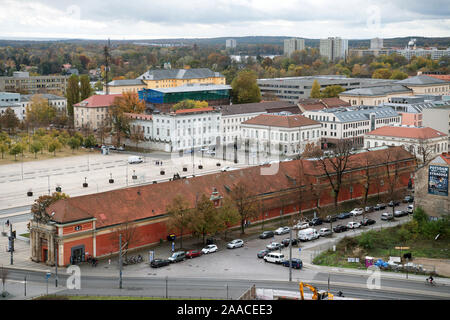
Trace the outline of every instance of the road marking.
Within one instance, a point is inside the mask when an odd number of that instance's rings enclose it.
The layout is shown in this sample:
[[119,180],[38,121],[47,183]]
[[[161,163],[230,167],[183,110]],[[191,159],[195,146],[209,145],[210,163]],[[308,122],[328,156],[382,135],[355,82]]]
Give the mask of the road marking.
[[70,171],[72,172],[67,172],[67,174],[77,173],[79,171]]

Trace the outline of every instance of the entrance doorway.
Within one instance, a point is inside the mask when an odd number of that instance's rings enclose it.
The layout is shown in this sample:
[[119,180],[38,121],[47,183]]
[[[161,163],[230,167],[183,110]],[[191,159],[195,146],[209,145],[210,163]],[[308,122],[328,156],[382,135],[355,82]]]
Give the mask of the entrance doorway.
[[83,244],[82,246],[72,247],[71,250],[71,264],[77,264],[85,261],[85,249]]

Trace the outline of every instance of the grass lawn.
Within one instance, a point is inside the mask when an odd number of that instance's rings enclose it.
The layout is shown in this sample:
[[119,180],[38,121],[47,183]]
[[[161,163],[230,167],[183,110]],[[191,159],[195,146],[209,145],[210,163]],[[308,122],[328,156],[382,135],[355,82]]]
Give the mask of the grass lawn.
[[20,234],[20,236],[28,238],[30,237],[30,233],[22,233],[24,234]]

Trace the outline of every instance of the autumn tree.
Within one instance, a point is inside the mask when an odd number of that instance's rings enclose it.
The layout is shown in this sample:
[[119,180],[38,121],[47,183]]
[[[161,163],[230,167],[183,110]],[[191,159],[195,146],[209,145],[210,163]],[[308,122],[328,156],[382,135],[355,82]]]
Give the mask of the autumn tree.
[[72,137],[68,140],[68,144],[71,149],[72,149],[72,153],[74,153],[74,150],[79,148],[81,144],[79,139],[78,138],[73,136],[74,137]]
[[261,93],[259,87],[257,83],[257,76],[253,71],[249,70],[244,70],[239,72],[233,80],[231,84],[232,90],[231,94],[233,103],[241,104],[246,103],[252,103],[261,101]]
[[35,156],[35,160],[37,157],[37,153],[43,149],[43,146],[41,142],[37,140],[34,140],[30,145],[30,150]]
[[191,218],[191,212],[188,203],[182,195],[176,195],[169,206],[167,206],[166,210],[168,217],[166,224],[168,230],[171,231],[176,230],[180,235],[180,246],[182,249],[182,238],[184,231],[186,231],[189,225]]
[[51,196],[49,195],[45,195],[41,196],[37,199],[35,201],[31,208],[31,212],[33,215],[33,220],[46,224],[50,219],[51,221],[51,216],[45,210],[52,204],[60,200],[70,198],[66,193],[53,192]]
[[320,85],[317,80],[314,80],[311,91],[310,96],[310,98],[319,98],[321,97],[320,86]]
[[138,94],[131,92],[127,91],[122,94],[122,95],[115,98],[114,101],[114,105],[119,107],[123,113],[130,113],[141,114],[145,112],[146,106],[145,101],[141,100],[139,100]]
[[10,155],[14,155],[15,159],[15,162],[17,159],[17,155],[23,153],[24,149],[24,146],[20,143],[16,143],[12,145],[9,151]]
[[235,184],[231,190],[230,197],[234,204],[238,212],[240,218],[241,230],[241,234],[245,233],[244,226],[245,228],[245,221],[246,221],[257,216],[258,212],[258,206],[256,201],[253,197],[249,187],[244,182],[240,181]]
[[109,118],[111,121],[111,132],[114,136],[116,145],[120,146],[122,138],[130,135],[130,119],[124,113],[121,107],[117,106],[118,105],[114,105],[109,108]]
[[342,86],[338,85],[330,85],[332,86],[328,86],[321,92],[320,97],[323,98],[329,98],[338,97],[341,92],[345,91],[345,90]]
[[0,117],[0,127],[7,129],[9,134],[10,134],[15,131],[15,130],[19,125],[20,121],[12,108],[8,107],[5,111]]
[[56,115],[56,111],[54,107],[49,106],[48,101],[40,95],[34,95],[31,100],[31,103],[27,106],[26,113],[26,121],[34,128],[41,127],[45,127],[49,125],[54,119]]
[[199,101],[187,99],[185,100],[183,100],[173,105],[172,109],[176,111],[177,110],[188,109],[207,108],[208,106],[208,102],[206,101]]
[[387,68],[380,68],[376,70],[375,70],[372,75],[372,78],[377,79],[388,79],[392,76],[392,72]]
[[221,225],[219,229],[220,230],[224,231],[224,238],[226,241],[227,237],[227,232],[230,227],[238,223],[240,219],[240,215],[239,215],[238,211],[233,202],[230,198],[226,198],[222,200],[221,206],[217,209],[218,211],[219,218]]
[[56,155],[56,151],[61,149],[62,148],[62,144],[57,140],[59,139],[53,139],[50,143],[48,149],[49,152],[53,152],[54,154],[55,157]]

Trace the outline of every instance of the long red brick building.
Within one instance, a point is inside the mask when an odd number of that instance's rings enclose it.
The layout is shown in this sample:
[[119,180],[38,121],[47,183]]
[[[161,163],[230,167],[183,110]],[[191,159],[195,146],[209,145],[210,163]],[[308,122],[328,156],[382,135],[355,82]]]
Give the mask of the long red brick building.
[[[134,241],[130,244],[129,249],[140,248],[158,243],[168,235],[166,209],[177,195],[182,195],[194,209],[197,200],[204,194],[210,197],[214,190],[221,196],[210,199],[217,199],[228,196],[235,185],[240,182],[245,183],[255,199],[259,202],[260,213],[253,221],[278,217],[281,211],[285,214],[292,214],[299,211],[299,206],[304,210],[333,205],[334,199],[327,176],[318,159],[280,162],[278,170],[272,175],[261,174],[268,166],[259,166],[161,183],[123,189],[59,200],[47,208],[48,221],[35,218],[30,223],[31,259],[36,262],[43,262],[50,265],[54,264],[56,251],[58,264],[64,266],[84,260],[89,256],[96,257],[106,257],[119,251],[118,234],[132,226],[135,233]],[[385,147],[380,150],[367,151],[351,155],[349,159],[338,201],[342,202],[362,197],[364,193],[365,174],[368,168],[373,172],[377,172],[369,189],[369,194],[373,195],[387,192],[386,166],[395,167],[398,175],[398,188],[406,188],[415,170],[415,157],[401,147]],[[215,205],[220,207],[220,200],[215,200]]]

